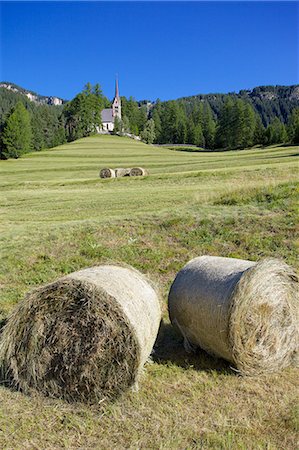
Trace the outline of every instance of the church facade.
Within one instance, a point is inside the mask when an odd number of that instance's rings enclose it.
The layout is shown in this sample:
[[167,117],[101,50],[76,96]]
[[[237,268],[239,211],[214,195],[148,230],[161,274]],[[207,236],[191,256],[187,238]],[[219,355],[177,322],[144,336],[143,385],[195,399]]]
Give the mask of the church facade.
[[112,107],[110,108],[103,109],[101,113],[102,125],[102,131],[105,132],[112,132],[114,129],[114,125],[115,119],[117,116],[120,121],[121,119],[121,100],[119,94],[118,79],[116,79],[115,90],[115,95],[114,99],[112,103]]

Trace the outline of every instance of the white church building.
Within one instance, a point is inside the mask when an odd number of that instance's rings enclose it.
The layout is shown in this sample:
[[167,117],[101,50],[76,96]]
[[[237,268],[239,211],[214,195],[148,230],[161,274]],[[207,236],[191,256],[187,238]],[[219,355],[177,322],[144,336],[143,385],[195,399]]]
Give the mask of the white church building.
[[108,108],[101,110],[102,130],[104,132],[110,132],[114,130],[114,123],[116,116],[120,121],[121,119],[121,100],[119,94],[118,79],[116,79],[115,90],[115,95],[114,99],[112,103],[112,108]]

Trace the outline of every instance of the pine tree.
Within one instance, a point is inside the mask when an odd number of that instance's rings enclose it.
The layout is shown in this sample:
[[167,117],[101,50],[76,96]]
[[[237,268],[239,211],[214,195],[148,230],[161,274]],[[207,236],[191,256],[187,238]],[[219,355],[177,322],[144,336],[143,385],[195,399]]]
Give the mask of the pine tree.
[[142,140],[146,142],[147,144],[151,144],[154,142],[155,138],[155,123],[153,119],[149,119],[146,124],[143,131],[141,132],[141,136]]
[[152,119],[154,120],[155,126],[155,134],[156,136],[155,141],[159,143],[160,143],[160,141],[162,130],[161,120],[160,116],[161,112],[161,108],[159,100],[158,101],[157,99],[156,104],[152,112]]
[[162,143],[177,143],[178,127],[179,112],[179,108],[177,102],[173,101],[169,101],[164,104],[163,113],[161,117],[161,124],[162,128],[161,139]]
[[199,103],[201,104],[195,106],[191,113],[191,118],[194,124],[195,125],[200,124],[202,128],[203,127],[204,117],[204,107],[202,103]]
[[5,159],[10,158],[18,158],[23,154],[31,150],[32,134],[32,130],[29,113],[21,102],[18,102],[15,107],[13,111],[8,118],[4,127],[2,135],[2,144],[1,157]]
[[138,134],[140,134],[141,130],[143,130],[147,122],[147,109],[145,105],[142,105],[142,106],[138,108],[138,116],[137,122],[138,130]]
[[97,97],[101,97],[100,98],[103,96],[101,88],[98,82],[92,89],[92,93]]
[[120,120],[118,116],[117,115],[114,119],[114,125],[113,134],[121,134],[123,129],[122,124],[121,118]]
[[31,119],[32,131],[32,149],[36,151],[38,151],[42,149],[47,147],[45,143],[43,130],[44,124],[38,111],[36,111],[36,113],[32,115]]
[[66,141],[65,131],[64,127],[62,123],[60,123],[58,127],[56,129],[53,137],[52,146],[56,146],[64,144]]
[[254,142],[254,136],[256,124],[256,115],[251,105],[248,103],[242,102],[244,103],[244,107],[243,111],[244,119],[243,135],[242,144],[241,148],[244,148],[253,146]]
[[256,122],[254,131],[253,142],[254,145],[260,144],[263,145],[266,143],[265,128],[260,117],[261,116],[256,115]]
[[192,120],[190,117],[187,123],[187,136],[186,143],[189,144],[194,144],[195,137],[194,130],[195,128]]
[[194,135],[192,144],[194,144],[199,147],[203,147],[205,146],[205,142],[203,133],[201,124],[200,123],[196,123],[198,124],[194,126]]
[[231,98],[228,98],[221,109],[217,126],[215,139],[216,143],[216,147],[223,148],[229,148],[232,144],[232,130],[234,119],[234,114],[233,107],[234,109],[234,104]]
[[96,85],[93,89],[89,82],[87,83],[84,90],[65,106],[63,114],[65,120],[66,134],[69,141],[88,136],[96,131],[97,129],[101,127],[101,111],[105,104],[106,100],[101,93],[100,86]]
[[245,109],[245,105],[243,101],[239,99],[234,101],[232,117],[232,121],[230,129],[230,145],[229,145],[231,149],[238,149],[246,147],[246,132]]
[[129,125],[130,127],[131,133],[138,136],[140,131],[144,126],[146,122],[146,117],[145,110],[139,111],[138,104],[132,96],[128,100],[124,97],[121,97],[122,107],[122,115],[127,117],[129,121]]
[[123,116],[123,121],[122,119],[123,127],[123,131],[126,133],[130,133],[130,123],[128,118],[126,117],[128,116]]
[[212,111],[208,103],[205,103],[203,113],[203,134],[205,142],[205,147],[209,149],[213,149],[214,147],[215,138],[216,126],[216,122],[214,121]]
[[183,112],[183,111],[180,110],[178,116],[177,126],[176,135],[175,137],[176,143],[183,144],[187,142],[187,127],[186,118]]
[[299,108],[295,108],[292,112],[288,122],[288,128],[287,126],[288,133],[288,137],[291,143],[295,144],[299,144]]
[[270,124],[267,128],[266,132],[267,144],[270,145],[276,144],[283,143],[287,141],[287,135],[286,130],[284,124],[280,122],[280,120],[276,117]]
[[237,149],[252,146],[254,141],[254,134],[256,122],[254,110],[251,105],[240,99],[228,99],[221,110],[216,133],[216,145],[222,148]]
[[87,82],[84,87],[83,92],[84,94],[89,95],[92,93],[92,86],[90,82]]

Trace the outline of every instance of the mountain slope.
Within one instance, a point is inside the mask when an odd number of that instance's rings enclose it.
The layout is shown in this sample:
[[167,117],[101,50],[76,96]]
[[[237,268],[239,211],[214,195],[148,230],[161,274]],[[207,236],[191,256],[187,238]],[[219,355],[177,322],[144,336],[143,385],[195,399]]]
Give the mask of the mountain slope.
[[9,82],[0,82],[0,87],[18,94],[22,94],[26,96],[29,100],[39,104],[57,105],[61,105],[67,101],[55,96],[43,96],[38,94],[34,92],[21,87],[13,83]]
[[238,93],[232,93],[224,94],[218,93],[212,94],[199,94],[194,96],[184,97],[177,100],[179,102],[184,104],[188,111],[190,111],[198,104],[202,102],[208,102],[217,118],[222,106],[227,98],[239,98],[248,101],[260,115],[264,125],[266,126],[277,116],[282,122],[286,123],[291,112],[294,108],[299,107],[299,85],[294,85],[292,86],[264,86],[256,87],[251,90],[242,90]]

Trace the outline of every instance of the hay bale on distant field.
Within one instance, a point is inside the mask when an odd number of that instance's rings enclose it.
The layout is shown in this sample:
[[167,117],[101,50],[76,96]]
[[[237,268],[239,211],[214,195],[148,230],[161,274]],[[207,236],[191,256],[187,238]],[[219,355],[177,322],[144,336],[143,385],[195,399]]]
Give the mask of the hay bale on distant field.
[[33,388],[46,395],[72,400],[96,402],[104,398],[114,398],[135,384],[142,369],[152,350],[158,331],[161,315],[159,300],[156,292],[143,275],[134,269],[110,265],[106,265],[78,271],[29,293],[13,312],[3,330],[0,343],[0,358],[3,376],[27,394]]
[[234,364],[241,374],[250,375],[277,371],[298,362],[298,323],[299,317],[298,278],[292,268],[280,260],[270,259],[256,263],[242,260],[209,256],[203,256],[191,260],[177,275],[171,287],[169,295],[169,312],[171,321],[184,337],[186,345],[197,346],[216,356],[226,359]]
[[101,179],[102,178],[114,178],[116,177],[115,172],[116,171],[110,168],[103,168],[102,170],[101,168],[100,175],[99,173]]
[[121,177],[130,176],[130,173],[131,169],[129,168],[116,168],[115,171],[115,176],[117,177]]
[[144,176],[148,175],[148,171],[145,169],[141,167],[135,167],[133,168],[132,168],[130,172],[130,176]]

